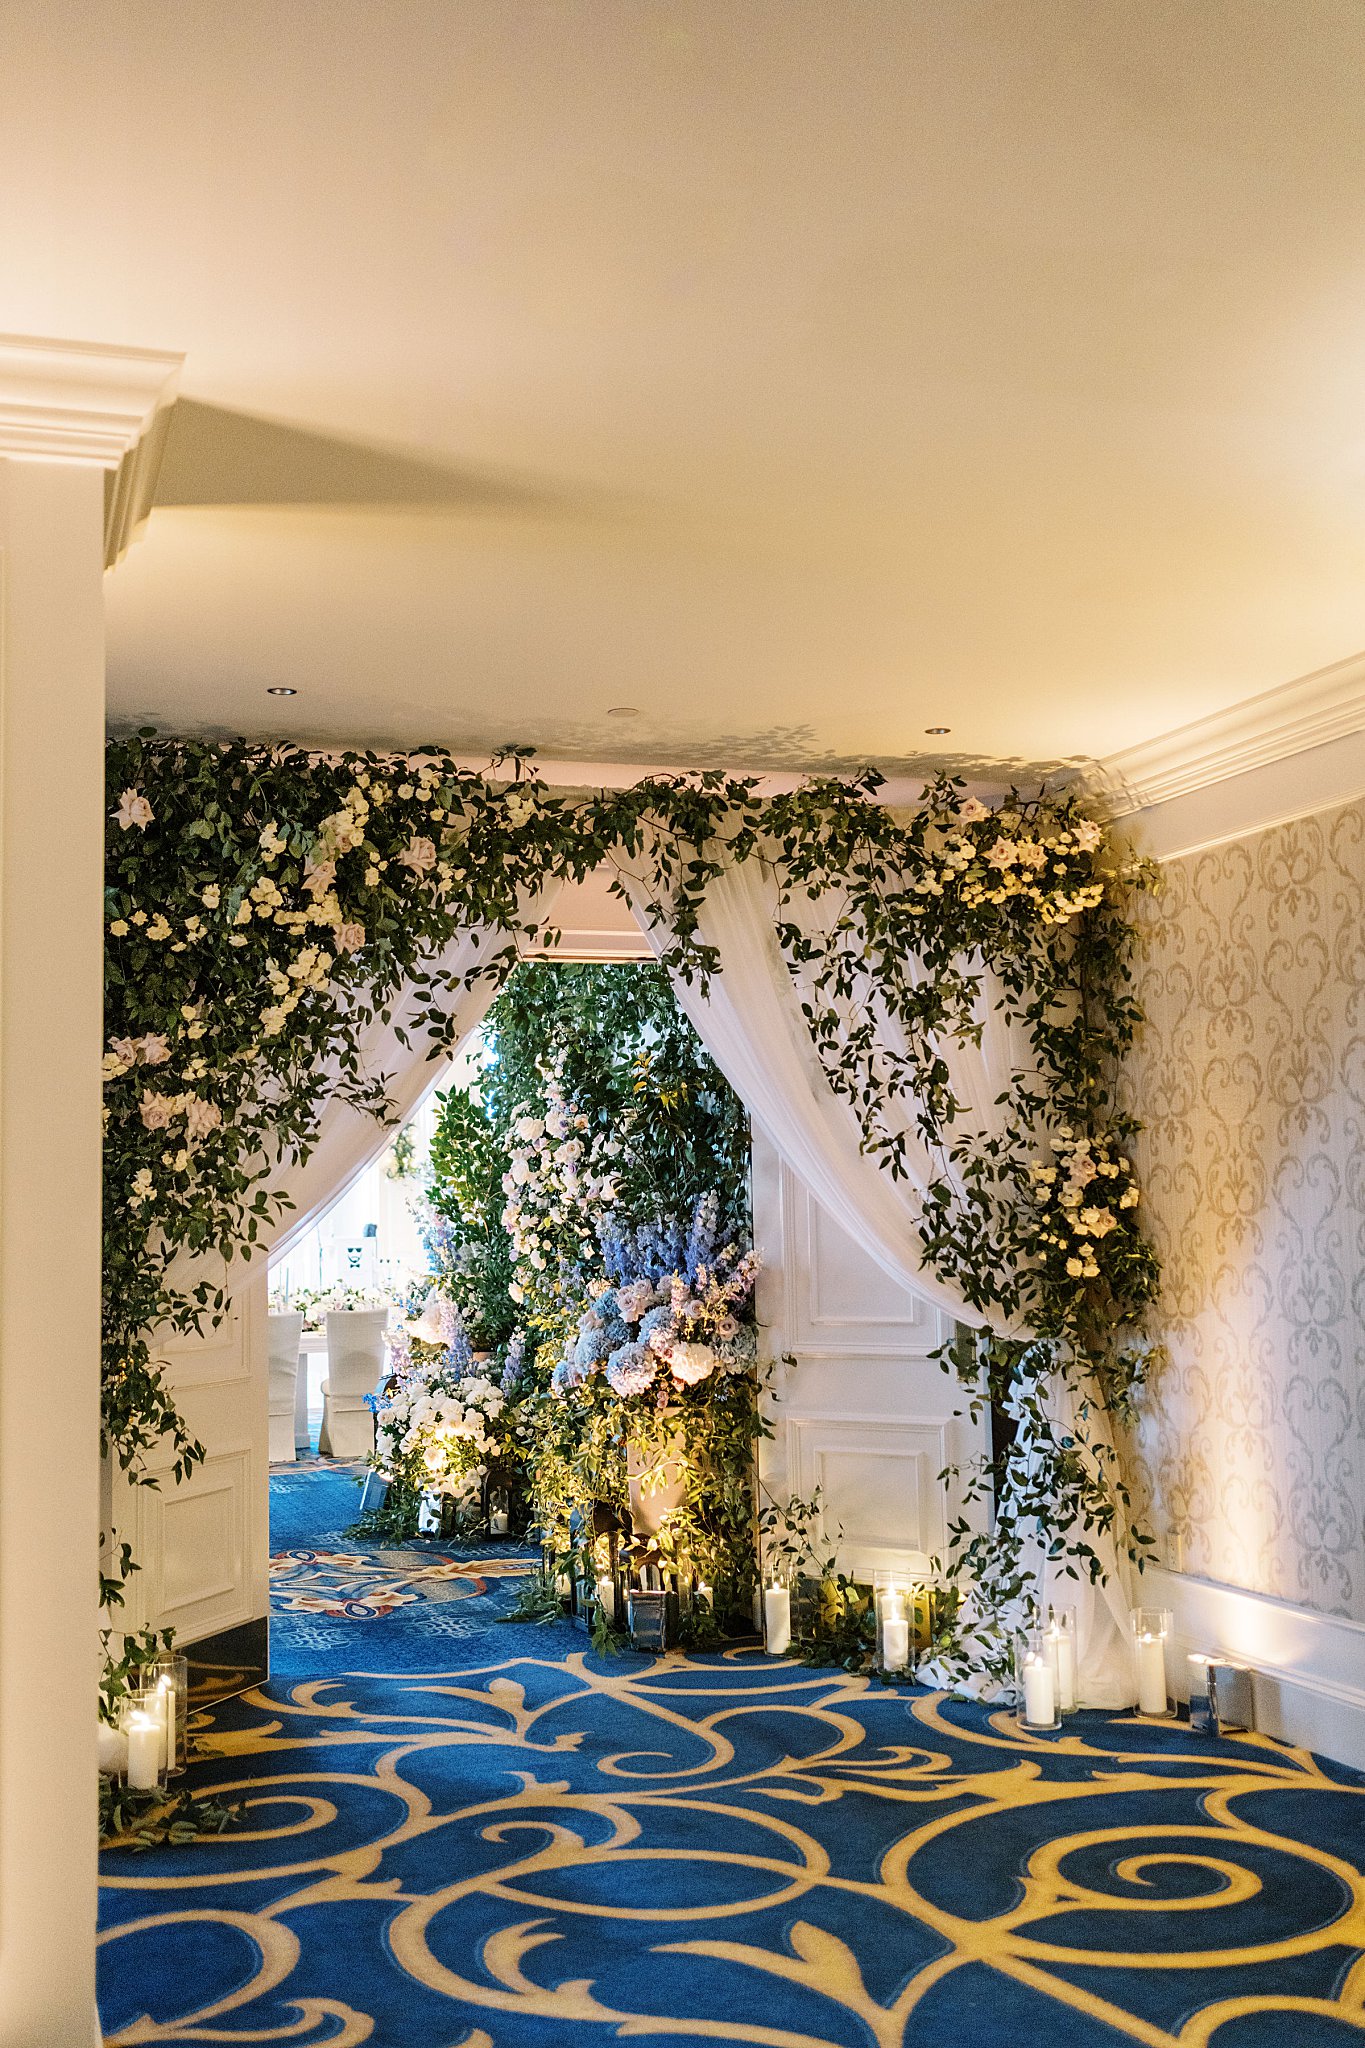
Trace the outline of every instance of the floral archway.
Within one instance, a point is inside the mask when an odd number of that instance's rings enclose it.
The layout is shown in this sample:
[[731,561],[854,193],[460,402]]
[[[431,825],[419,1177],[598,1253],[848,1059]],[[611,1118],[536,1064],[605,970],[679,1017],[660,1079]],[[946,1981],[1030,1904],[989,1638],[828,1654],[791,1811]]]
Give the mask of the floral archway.
[[[727,1044],[712,1049],[744,1097],[768,1089],[763,1122],[808,1173],[871,1215],[880,1255],[950,1306],[965,1329],[950,1354],[969,1404],[992,1404],[1008,1419],[993,1457],[961,1485],[995,1500],[992,1533],[957,1529],[949,1568],[975,1586],[977,1616],[1016,1600],[1046,1556],[1054,1569],[1096,1580],[1144,1550],[1110,1437],[1145,1368],[1143,1316],[1156,1284],[1115,1084],[1138,1015],[1128,989],[1131,891],[1144,880],[1071,796],[1010,797],[992,809],[940,779],[908,816],[879,804],[877,776],[813,780],[785,795],[712,772],[581,794],[551,789],[517,753],[476,774],[436,748],[396,757],[141,735],[110,742],[105,1170],[104,1425],[107,1450],[135,1480],[153,1446],[169,1440],[179,1474],[201,1457],[169,1397],[148,1333],[201,1328],[224,1307],[233,1263],[260,1251],[288,1217],[291,1187],[338,1103],[382,1121],[391,1109],[375,1043],[441,1052],[516,962],[518,942],[542,930],[553,889],[610,863],[686,1005],[707,992],[728,997]],[[960,1646],[966,1664],[996,1656],[988,1629]],[[790,1069],[775,1082],[768,1053],[776,1020]],[[151,1647],[131,1640],[112,1688]]]

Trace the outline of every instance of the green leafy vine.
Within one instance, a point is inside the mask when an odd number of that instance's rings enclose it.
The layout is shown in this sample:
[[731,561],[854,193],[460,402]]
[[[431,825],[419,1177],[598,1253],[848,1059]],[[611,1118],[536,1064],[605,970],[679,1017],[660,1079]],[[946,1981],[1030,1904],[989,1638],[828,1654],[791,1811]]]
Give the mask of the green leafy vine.
[[[165,738],[144,731],[109,746],[103,1412],[107,1452],[138,1483],[184,1478],[204,1455],[179,1416],[156,1352],[165,1335],[207,1329],[225,1306],[232,1262],[250,1254],[288,1207],[279,1176],[309,1153],[330,1100],[387,1117],[386,1081],[363,1064],[364,1033],[378,1017],[436,1056],[451,1044],[459,979],[440,956],[470,926],[486,934],[471,976],[505,977],[549,883],[579,880],[606,861],[648,906],[669,972],[702,985],[720,964],[703,931],[707,887],[731,865],[761,860],[774,885],[775,928],[827,1081],[857,1116],[866,1152],[903,1180],[913,1137],[936,1162],[928,1193],[912,1219],[926,1261],[993,1335],[958,1339],[948,1356],[972,1403],[1003,1418],[994,1454],[961,1483],[994,1499],[994,1533],[959,1524],[947,1568],[975,1585],[977,1610],[1024,1591],[1026,1546],[1039,1536],[1067,1570],[1094,1575],[1106,1536],[1140,1560],[1143,1544],[1108,1436],[1108,1418],[1123,1417],[1146,1365],[1143,1319],[1156,1285],[1156,1258],[1142,1230],[1115,1079],[1138,1017],[1129,982],[1132,889],[1144,883],[1072,797],[1013,797],[992,810],[941,779],[909,818],[878,803],[878,776],[813,780],[784,795],[712,771],[584,795],[548,788],[519,753],[479,775],[437,748],[402,756]],[[979,1041],[989,979],[1030,1053],[1008,1087],[1001,1132],[984,1140],[953,1093],[944,1043]],[[1079,1424],[1059,1427],[1049,1393],[1064,1378],[1077,1393]],[[105,1587],[112,1605],[127,1574],[119,1565]]]

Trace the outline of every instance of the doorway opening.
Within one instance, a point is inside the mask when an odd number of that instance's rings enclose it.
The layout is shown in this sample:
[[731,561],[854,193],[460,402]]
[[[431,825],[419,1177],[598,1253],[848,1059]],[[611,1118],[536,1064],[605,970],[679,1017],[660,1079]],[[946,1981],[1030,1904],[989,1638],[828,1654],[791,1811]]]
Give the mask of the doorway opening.
[[[518,966],[480,1029],[377,1163],[271,1267],[271,1600],[277,1655],[324,1650],[338,1621],[372,1621],[407,1606],[406,1635],[498,1557],[527,1576],[531,1531],[542,1546],[538,1591],[587,1576],[598,1633],[626,1620],[626,1581],[597,1597],[608,1558],[615,1573],[638,1553],[643,1575],[707,1587],[697,1612],[751,1618],[756,1573],[753,1444],[757,1431],[748,1119],[654,965],[536,961]],[[477,1572],[461,1554],[483,1552]]]

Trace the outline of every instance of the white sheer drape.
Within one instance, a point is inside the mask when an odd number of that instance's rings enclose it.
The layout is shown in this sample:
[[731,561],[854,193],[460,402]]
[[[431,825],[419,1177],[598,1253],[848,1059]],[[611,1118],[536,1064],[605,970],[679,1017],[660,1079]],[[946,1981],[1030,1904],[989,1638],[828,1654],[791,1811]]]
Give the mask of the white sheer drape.
[[[361,1068],[366,1077],[384,1076],[396,1120],[386,1124],[337,1097],[322,1113],[317,1141],[305,1162],[285,1168],[270,1185],[288,1194],[292,1205],[269,1235],[263,1251],[271,1258],[284,1252],[314,1225],[320,1215],[339,1201],[391,1143],[396,1129],[413,1114],[439,1071],[424,1027],[408,1032],[409,1042],[405,1047],[397,1036],[415,1005],[400,998],[394,1001],[387,1025],[376,1019],[365,1034],[361,1049]],[[477,981],[472,988],[459,987],[447,1000],[456,1025],[455,1039],[436,1058],[448,1061],[477,1029],[498,991],[492,977]],[[436,971],[458,980],[495,951],[500,942],[477,928],[462,933],[431,963]]]
[[[918,1204],[930,1183],[952,1173],[948,1162],[930,1151],[909,1113],[892,1103],[887,1114],[905,1137],[905,1178],[896,1178],[864,1149],[855,1109],[829,1085],[802,1009],[803,981],[788,966],[775,932],[779,893],[772,871],[757,858],[725,869],[708,887],[700,922],[700,938],[715,949],[720,965],[705,994],[678,978],[674,992],[712,1056],[789,1167],[837,1222],[895,1279],[959,1321],[976,1327],[982,1320],[954,1284],[927,1264],[916,1225]],[[1057,1575],[1040,1561],[1046,1599],[1077,1609],[1079,1681],[1085,1703],[1120,1707],[1133,1699],[1127,1625],[1126,1574],[1112,1542],[1098,1544],[1107,1582],[1097,1589]],[[983,976],[980,1046],[947,1037],[940,1047],[962,1115],[960,1127],[987,1139],[1004,1129],[999,1097],[1031,1056],[1026,1039],[996,1005],[988,976]],[[658,953],[667,945],[667,929],[651,920],[646,892],[622,870],[637,918]],[[1076,1400],[1069,1387],[1056,1386],[1049,1399],[1052,1427],[1069,1436],[1076,1426]],[[785,904],[781,915],[817,930],[823,909],[820,899]],[[1027,1336],[1027,1329],[1002,1319],[992,1326],[1000,1336]],[[895,1021],[879,1011],[878,1024],[895,1048]]]
[[[182,1288],[203,1280],[236,1294],[260,1273],[263,1263],[286,1250],[347,1192],[391,1143],[395,1130],[413,1113],[438,1073],[425,1027],[409,1028],[413,1010],[431,1005],[425,995],[418,1003],[409,989],[394,999],[387,1024],[376,1018],[363,1036],[359,1056],[363,1076],[384,1077],[396,1120],[384,1123],[337,1096],[323,1109],[317,1141],[305,1161],[283,1164],[265,1185],[271,1193],[284,1193],[292,1204],[260,1237],[249,1258],[235,1260],[225,1270],[220,1261],[181,1254],[170,1269],[169,1285]],[[461,933],[428,964],[432,970],[457,982],[506,943],[502,936],[474,926]],[[495,978],[481,978],[471,987],[457,986],[447,999],[456,1024],[455,1037],[438,1058],[452,1058],[477,1028],[498,991]],[[542,895],[535,909],[541,922],[549,915],[558,888]],[[398,1033],[406,1028],[410,1043],[402,1045]]]

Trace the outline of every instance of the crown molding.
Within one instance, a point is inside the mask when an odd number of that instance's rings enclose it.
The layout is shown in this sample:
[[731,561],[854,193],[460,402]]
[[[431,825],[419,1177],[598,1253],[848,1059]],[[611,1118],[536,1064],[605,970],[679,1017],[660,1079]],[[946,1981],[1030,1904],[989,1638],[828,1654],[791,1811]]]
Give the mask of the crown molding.
[[149,513],[183,357],[165,352],[0,335],[0,458],[91,465],[107,471],[105,502],[105,563],[113,566]]
[[1365,730],[1365,654],[1361,654],[1101,760],[1084,779],[1111,817],[1130,815]]

